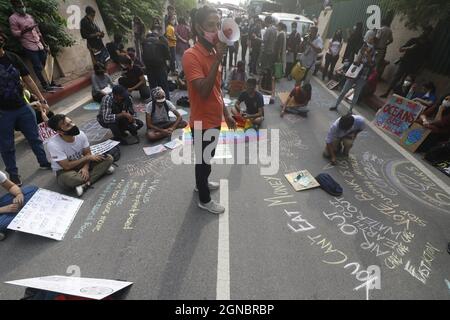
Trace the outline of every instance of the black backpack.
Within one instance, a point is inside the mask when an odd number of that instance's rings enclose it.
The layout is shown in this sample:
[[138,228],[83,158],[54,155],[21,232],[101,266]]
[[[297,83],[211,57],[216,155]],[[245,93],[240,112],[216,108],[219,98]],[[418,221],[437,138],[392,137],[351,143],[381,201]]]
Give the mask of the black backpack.
[[320,174],[315,178],[320,185],[321,188],[328,193],[333,196],[341,196],[343,193],[343,189],[329,174],[323,173],[321,174]]
[[114,161],[114,163],[120,160],[121,154],[120,150],[119,145],[118,145],[113,148],[105,153],[105,155],[111,155],[113,157]]
[[156,37],[150,36],[144,41],[142,45],[143,51],[143,61],[146,67],[146,68],[157,67],[161,67],[165,65],[165,58],[166,56],[163,51],[164,47],[160,40]]

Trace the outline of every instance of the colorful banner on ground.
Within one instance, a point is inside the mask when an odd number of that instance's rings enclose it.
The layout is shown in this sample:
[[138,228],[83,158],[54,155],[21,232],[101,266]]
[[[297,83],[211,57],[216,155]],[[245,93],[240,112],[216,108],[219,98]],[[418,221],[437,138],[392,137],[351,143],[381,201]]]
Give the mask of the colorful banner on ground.
[[424,109],[424,107],[420,104],[394,94],[390,99],[377,113],[374,120],[376,126],[395,135],[400,138],[405,131],[410,127]]

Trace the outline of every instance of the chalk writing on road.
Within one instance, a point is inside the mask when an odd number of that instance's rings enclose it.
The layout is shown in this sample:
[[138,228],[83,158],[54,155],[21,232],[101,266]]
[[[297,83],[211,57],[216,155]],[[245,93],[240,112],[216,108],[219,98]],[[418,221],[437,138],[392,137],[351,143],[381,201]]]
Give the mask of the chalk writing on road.
[[430,278],[432,261],[436,259],[435,253],[441,251],[434,247],[429,243],[427,242],[421,258],[420,264],[417,266],[413,266],[409,260],[405,265],[405,270],[411,275],[418,280],[424,284],[426,284],[427,279]]

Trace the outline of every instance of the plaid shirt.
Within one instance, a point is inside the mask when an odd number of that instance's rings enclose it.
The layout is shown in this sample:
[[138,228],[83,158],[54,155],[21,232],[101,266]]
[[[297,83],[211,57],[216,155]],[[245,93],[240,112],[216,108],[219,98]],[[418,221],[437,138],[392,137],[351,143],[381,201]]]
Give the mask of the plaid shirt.
[[107,124],[116,122],[116,115],[124,111],[130,113],[136,119],[136,113],[133,106],[132,98],[130,97],[126,98],[122,103],[118,103],[113,99],[113,95],[112,93],[105,96],[102,100],[98,116],[97,115],[98,120],[102,122]]

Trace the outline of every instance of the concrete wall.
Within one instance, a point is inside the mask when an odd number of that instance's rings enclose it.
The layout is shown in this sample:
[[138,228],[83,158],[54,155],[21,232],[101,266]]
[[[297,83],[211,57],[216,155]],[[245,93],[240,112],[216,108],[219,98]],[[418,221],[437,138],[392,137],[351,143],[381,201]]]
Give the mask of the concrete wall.
[[[92,63],[88,49],[87,50],[86,40],[82,39],[78,25],[77,29],[67,30],[68,32],[76,42],[72,47],[64,48],[58,56],[57,59],[60,69],[65,76],[72,76],[84,73],[87,71],[92,69]],[[99,25],[100,29],[107,33],[103,20],[98,9],[97,4],[95,0],[74,0],[70,1],[60,1],[59,8],[59,12],[63,17],[68,18],[67,8],[72,5],[78,5],[81,11],[81,18],[85,17],[85,10],[86,6],[92,6],[96,11],[96,23]],[[110,41],[108,36],[106,33],[104,40],[103,38],[105,44]]]

